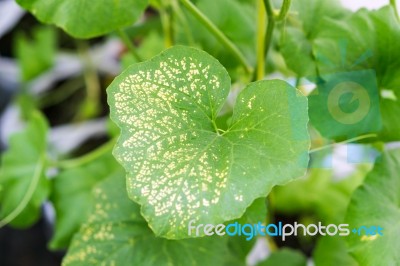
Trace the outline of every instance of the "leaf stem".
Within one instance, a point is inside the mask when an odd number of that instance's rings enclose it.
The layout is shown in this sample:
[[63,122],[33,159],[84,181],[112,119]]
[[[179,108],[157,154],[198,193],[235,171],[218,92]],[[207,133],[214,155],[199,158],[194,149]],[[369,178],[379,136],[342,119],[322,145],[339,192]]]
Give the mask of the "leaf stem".
[[111,140],[104,144],[98,148],[82,156],[77,158],[60,161],[58,161],[51,163],[53,166],[58,167],[63,169],[67,169],[76,168],[86,164],[96,159],[109,152],[111,152],[116,142],[116,139],[111,139]]
[[353,138],[339,142],[328,145],[327,145],[313,149],[310,150],[309,153],[312,153],[320,151],[326,149],[334,147],[338,145],[349,143],[360,140],[369,138],[373,138],[377,137],[377,134],[368,134],[364,135]]
[[290,8],[291,2],[291,0],[284,0],[284,3],[283,1],[282,6],[278,15],[275,20],[278,21],[280,21],[285,20],[287,15]]
[[30,184],[23,198],[16,208],[13,211],[0,221],[0,228],[4,227],[6,225],[16,218],[26,207],[31,199],[36,189],[45,167],[45,154],[44,154],[40,156],[40,161],[36,167]]
[[400,18],[397,8],[396,0],[390,0],[390,4],[393,8],[397,19],[400,21]]
[[120,37],[120,38],[126,46],[137,61],[140,62],[142,61],[142,59],[136,51],[135,47],[133,46],[132,42],[124,30],[120,29],[118,29],[117,32]]
[[275,25],[275,20],[273,12],[272,4],[271,4],[270,0],[264,0],[264,4],[267,16],[267,26],[264,43],[265,47],[264,48],[264,55],[265,59],[264,60],[267,58],[269,49],[271,45],[272,41],[273,33]]
[[223,33],[220,29],[219,29],[192,3],[188,0],[180,0],[187,10],[205,27],[219,40],[221,44],[225,46],[239,61],[243,65],[246,72],[251,74],[252,68],[247,61],[245,57],[233,42],[228,39]]
[[271,0],[264,0],[264,4],[267,15],[268,21],[267,28],[265,36],[265,48],[264,50],[265,54],[265,58],[267,58],[270,47],[272,42],[273,34],[276,22],[282,21],[286,18],[289,8],[290,8],[291,0],[284,0],[282,4],[282,6],[278,14],[274,14],[273,5],[272,7]]
[[256,80],[260,80],[264,78],[265,64],[265,51],[264,53],[265,46],[264,41],[265,43],[265,29],[266,15],[265,11],[264,2],[263,0],[258,0],[258,4],[257,29],[257,63],[256,76]]

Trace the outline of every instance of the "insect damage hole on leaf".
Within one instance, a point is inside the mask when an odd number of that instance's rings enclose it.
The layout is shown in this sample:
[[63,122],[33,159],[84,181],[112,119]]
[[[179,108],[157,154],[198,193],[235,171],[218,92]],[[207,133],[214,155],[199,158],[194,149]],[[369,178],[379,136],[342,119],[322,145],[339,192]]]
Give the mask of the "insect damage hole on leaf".
[[248,206],[257,198],[266,196],[273,186],[286,183],[304,174],[308,163],[309,138],[307,130],[307,98],[285,82],[277,80],[261,81],[250,84],[239,94],[228,129],[222,133],[217,127],[215,121],[218,113],[228,96],[230,88],[230,78],[224,67],[215,59],[206,53],[197,49],[180,46],[175,46],[146,62],[132,65],[114,80],[107,90],[112,119],[121,129],[121,135],[114,149],[114,156],[124,167],[127,173],[127,187],[130,198],[140,204],[142,213],[156,235],[174,239],[187,238],[187,223],[193,219],[198,223],[211,223],[216,224],[240,217]]

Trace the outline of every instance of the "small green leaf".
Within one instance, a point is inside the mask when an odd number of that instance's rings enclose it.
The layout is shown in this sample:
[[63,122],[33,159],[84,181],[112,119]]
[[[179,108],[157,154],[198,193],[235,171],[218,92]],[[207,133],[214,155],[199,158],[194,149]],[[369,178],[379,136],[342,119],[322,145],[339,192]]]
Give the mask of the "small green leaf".
[[123,174],[123,168],[118,164],[110,153],[91,162],[84,166],[67,170],[62,172],[53,179],[53,192],[51,198],[55,208],[56,216],[55,232],[50,243],[50,248],[55,249],[67,248],[74,233],[78,231],[80,226],[89,216],[91,208],[94,203],[92,195],[92,189],[97,183],[110,176]]
[[137,20],[147,6],[148,0],[126,0],[122,1],[106,0],[96,1],[74,0],[62,0],[49,2],[48,0],[17,0],[17,3],[37,17],[41,22],[54,24],[61,28],[71,35],[78,38],[90,38],[106,34],[117,29],[131,25]]
[[103,181],[94,188],[94,195],[96,203],[88,220],[81,228],[79,233],[75,235],[69,250],[63,262],[63,266],[107,265],[123,266],[128,265],[152,265],[156,266],[171,265],[223,265],[231,256],[227,247],[227,238],[207,237],[197,239],[177,240],[169,240],[155,237],[153,233],[148,227],[146,221],[140,216],[139,206],[130,200],[125,193],[125,182],[123,174],[110,177]]
[[44,175],[46,160],[47,134],[48,126],[44,117],[39,112],[34,112],[31,116],[26,128],[20,133],[13,135],[10,139],[9,144],[9,148],[2,158],[2,162],[0,170],[0,205],[0,227],[7,223],[17,227],[27,227],[33,224],[39,217],[41,204],[47,197],[50,191],[48,179]]
[[177,46],[167,50],[149,61],[132,66],[115,79],[108,89],[108,100],[111,110],[111,118],[121,129],[121,136],[114,150],[114,155],[127,171],[127,179],[128,193],[131,198],[142,205],[142,213],[156,235],[172,238],[188,238],[187,224],[193,219],[197,223],[211,223],[216,224],[239,218],[256,198],[265,197],[274,185],[286,183],[292,179],[303,175],[308,162],[309,139],[307,129],[307,102],[305,97],[287,83],[278,80],[262,81],[251,83],[239,94],[228,130],[223,131],[216,127],[216,117],[228,95],[230,87],[230,79],[226,71],[217,60],[206,53],[193,48]]
[[256,266],[306,266],[307,264],[307,259],[301,252],[287,248],[283,248],[271,254],[266,260]]
[[[347,212],[346,221],[352,229],[358,229],[362,226],[368,227],[375,226],[375,235],[372,231],[370,235],[366,235],[364,229],[360,230],[362,234],[352,233],[346,239],[350,247],[349,251],[361,265],[398,265],[400,261],[400,244],[398,240],[400,233],[399,220],[400,222],[400,180],[399,176],[400,168],[400,149],[395,149],[384,153],[377,161],[373,169],[367,176],[363,185],[356,190],[353,195]],[[378,226],[382,228],[383,235],[376,234]]]
[[36,29],[33,32],[34,39],[30,41],[24,34],[20,33],[17,35],[16,42],[16,51],[15,51],[21,71],[21,77],[23,81],[28,81],[36,77],[41,74],[52,66],[54,62],[55,53],[56,49],[56,38],[55,33],[53,28],[47,27],[34,28]]

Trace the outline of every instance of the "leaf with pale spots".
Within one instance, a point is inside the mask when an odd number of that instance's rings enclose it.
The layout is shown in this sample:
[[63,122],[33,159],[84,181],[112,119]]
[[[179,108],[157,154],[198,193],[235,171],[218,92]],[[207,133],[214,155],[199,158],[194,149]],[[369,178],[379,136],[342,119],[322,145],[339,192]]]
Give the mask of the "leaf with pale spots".
[[[400,261],[400,244],[398,240],[400,233],[399,220],[400,222],[400,149],[395,149],[384,153],[377,161],[372,171],[366,177],[363,185],[358,188],[354,193],[350,202],[345,221],[350,225],[350,230],[364,226],[359,235],[357,231],[351,232],[347,240],[349,248],[349,252],[353,255],[360,265],[399,265]],[[379,231],[384,235],[378,235],[379,227],[383,228]],[[366,234],[366,228],[370,230]]]
[[205,223],[216,224],[238,218],[256,198],[266,196],[274,185],[283,184],[304,174],[308,159],[309,139],[307,131],[307,99],[294,88],[282,81],[276,80],[255,82],[248,85],[239,95],[232,117],[226,131],[217,128],[216,118],[229,93],[230,87],[230,78],[223,66],[215,59],[203,51],[192,48],[178,46],[167,50],[147,62],[133,65],[115,79],[108,89],[108,100],[111,110],[111,118],[121,129],[121,135],[113,153],[126,170],[128,191],[130,198],[142,205],[142,213],[156,235],[174,239],[189,237],[187,228],[189,221],[194,220],[194,224]]
[[208,237],[196,239],[172,240],[156,237],[148,227],[146,221],[141,217],[139,206],[128,198],[125,192],[125,183],[123,175],[112,175],[97,185],[93,191],[95,203],[87,222],[81,227],[80,232],[75,235],[67,254],[63,262],[63,266],[111,265],[119,266],[132,265],[153,265],[157,266],[170,265],[222,265],[232,257],[227,245],[227,238],[221,237]]

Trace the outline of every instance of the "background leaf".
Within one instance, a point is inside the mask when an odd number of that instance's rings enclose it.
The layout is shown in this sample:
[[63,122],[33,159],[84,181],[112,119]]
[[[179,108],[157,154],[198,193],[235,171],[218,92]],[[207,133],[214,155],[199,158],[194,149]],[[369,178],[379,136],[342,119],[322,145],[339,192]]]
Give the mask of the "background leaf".
[[[44,117],[40,113],[36,112],[31,115],[31,117],[23,131],[12,136],[9,142],[9,148],[3,156],[0,171],[0,217],[4,218],[16,210],[16,208],[24,207],[22,211],[10,224],[16,227],[27,227],[36,222],[40,214],[40,207],[42,203],[47,197],[50,192],[49,181],[44,174],[46,162],[47,134],[48,126]],[[26,205],[20,204],[26,201]]]
[[276,211],[288,215],[292,215],[311,214],[316,217],[316,220],[321,221],[325,224],[334,223],[341,223],[343,221],[350,198],[355,188],[361,184],[367,169],[359,169],[358,173],[352,175],[341,180],[334,180],[332,170],[328,169],[321,169],[315,168],[310,170],[307,176],[294,181],[284,186],[278,186],[273,189],[273,203]]
[[53,28],[47,27],[39,27],[33,32],[34,38],[32,41],[28,40],[26,36],[21,33],[17,36],[16,43],[16,54],[21,71],[21,77],[23,81],[28,81],[36,77],[41,74],[45,71],[49,69],[53,64],[56,51],[56,36]]
[[132,24],[137,20],[147,6],[148,0],[128,0],[120,1],[106,0],[96,1],[74,0],[49,1],[47,0],[17,0],[17,3],[29,11],[42,22],[54,24],[66,31],[69,34],[77,38],[89,38],[99,36]]
[[313,256],[314,262],[316,266],[334,266],[338,265],[355,266],[359,265],[350,255],[347,250],[346,242],[344,238],[339,236],[326,236],[319,238],[316,246],[313,252]]
[[400,220],[400,209],[399,205],[400,199],[400,181],[399,177],[400,167],[400,149],[396,149],[384,153],[377,161],[373,169],[367,176],[363,185],[356,190],[353,195],[348,209],[345,221],[349,224],[351,228],[358,228],[361,226],[379,226],[383,228],[383,236],[377,235],[373,236],[361,235],[351,233],[346,239],[349,245],[349,251],[357,260],[362,265],[397,265],[400,261],[399,245],[398,236],[400,233],[400,227],[397,225]]
[[[334,76],[338,73],[347,73],[347,80],[360,84],[367,90],[371,100],[371,108],[375,118],[366,117],[365,125],[369,126],[367,131],[379,132],[381,140],[388,141],[400,140],[400,121],[398,116],[392,115],[400,111],[400,71],[400,64],[399,57],[400,45],[398,41],[400,37],[400,25],[391,7],[387,6],[375,11],[368,11],[363,9],[340,21],[328,20],[324,23],[323,29],[320,33],[318,40],[314,42],[314,46],[319,72],[323,80],[327,79],[330,81],[329,75]],[[333,128],[332,123],[323,123],[323,121],[331,121],[330,114],[321,110],[320,103],[326,103],[322,87],[318,92],[323,98],[315,97],[315,101],[310,99],[310,119],[319,131],[328,137],[332,137],[328,132]],[[355,128],[350,126],[346,128],[348,137]],[[368,75],[350,75],[362,71]],[[377,126],[380,122],[382,116],[383,129]],[[360,78],[368,82],[368,84],[360,82]],[[379,102],[375,101],[375,95],[379,96]],[[385,97],[389,92],[393,97]],[[365,101],[359,104],[365,106]]]
[[63,171],[52,180],[53,190],[51,197],[56,213],[56,219],[54,235],[50,243],[50,248],[55,249],[60,249],[68,247],[73,234],[77,232],[81,224],[86,221],[90,213],[92,206],[96,203],[92,196],[92,188],[101,181],[106,178],[115,175],[123,175],[124,171],[122,167],[118,164],[110,153],[95,160],[84,166]]
[[315,55],[313,49],[313,43],[318,37],[319,32],[323,29],[323,20],[328,18],[335,19],[341,19],[350,13],[341,6],[340,2],[336,0],[293,0],[290,9],[287,20],[281,27],[281,33],[279,45],[282,54],[288,67],[301,77],[314,77],[317,73],[317,68],[315,60]]

